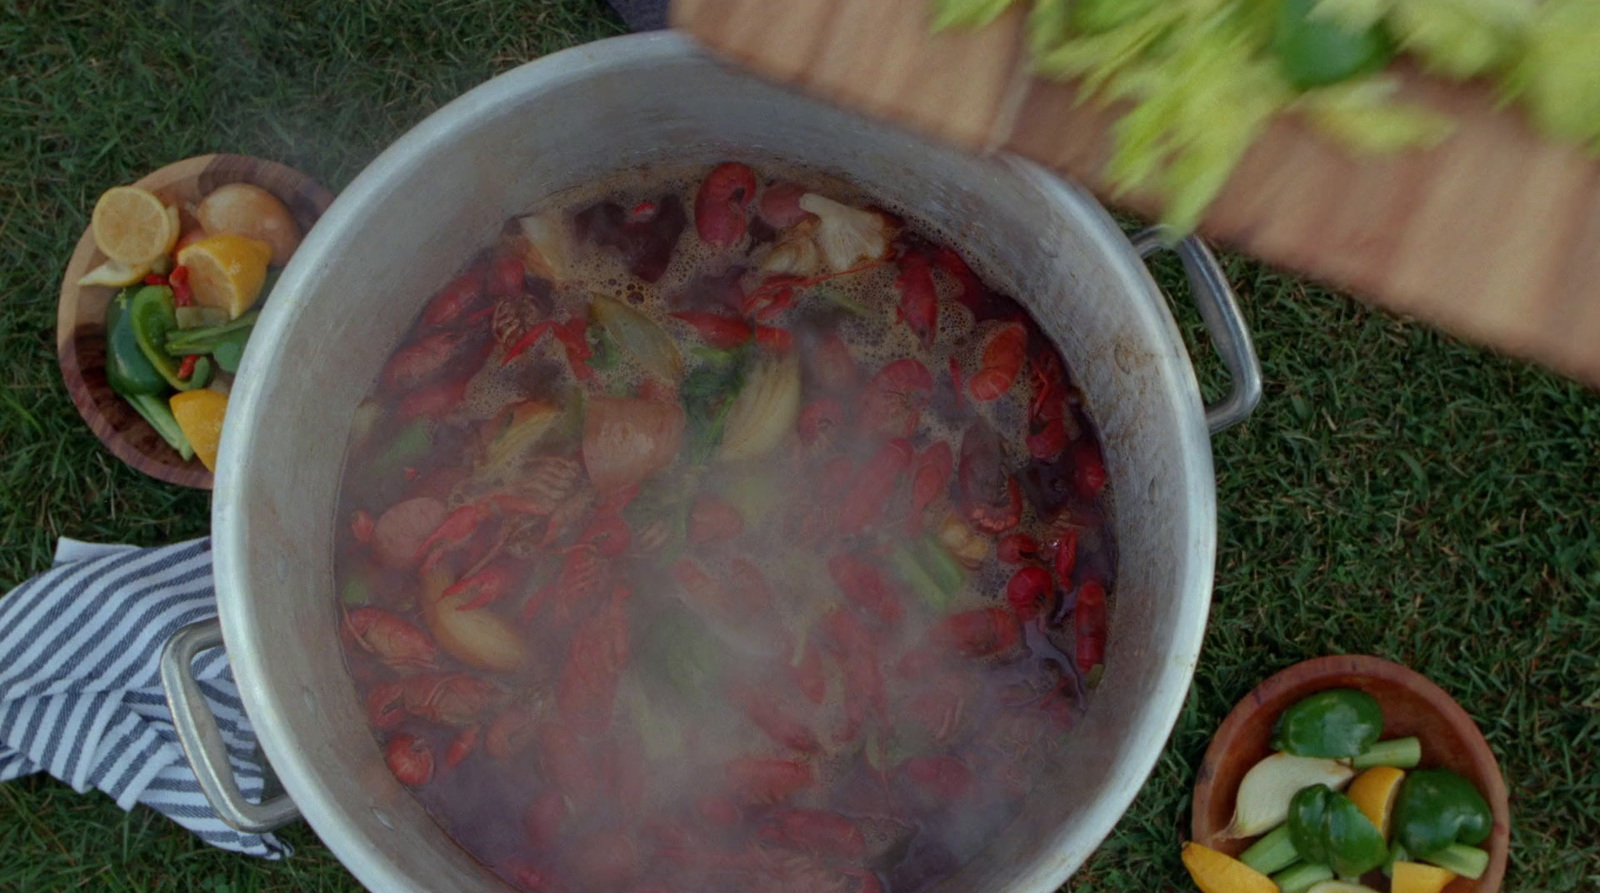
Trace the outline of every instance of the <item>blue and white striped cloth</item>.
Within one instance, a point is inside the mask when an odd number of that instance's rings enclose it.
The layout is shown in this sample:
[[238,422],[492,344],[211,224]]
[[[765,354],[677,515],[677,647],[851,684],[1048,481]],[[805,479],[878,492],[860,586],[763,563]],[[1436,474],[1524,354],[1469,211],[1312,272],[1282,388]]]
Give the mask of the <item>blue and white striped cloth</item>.
[[[273,860],[291,854],[290,848],[272,835],[241,834],[224,824],[207,803],[178,743],[159,678],[159,657],[168,638],[185,625],[216,616],[209,538],[158,548],[94,545],[63,539],[58,545],[53,568],[0,598],[0,782],[45,770],[81,793],[98,787],[126,811],[143,802],[215,846]],[[254,737],[222,650],[203,653],[195,662],[196,675],[218,719],[241,790],[255,800],[265,786]]]

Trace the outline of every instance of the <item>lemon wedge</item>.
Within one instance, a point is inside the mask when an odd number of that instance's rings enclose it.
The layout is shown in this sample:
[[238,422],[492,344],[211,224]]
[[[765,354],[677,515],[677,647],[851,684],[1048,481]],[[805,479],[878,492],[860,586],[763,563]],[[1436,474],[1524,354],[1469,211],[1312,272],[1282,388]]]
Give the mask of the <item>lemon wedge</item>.
[[217,234],[197,241],[179,250],[177,262],[188,269],[188,284],[198,305],[218,308],[226,311],[230,318],[236,318],[255,304],[264,283],[272,250],[269,244],[260,240],[232,234]]
[[178,216],[175,208],[169,208],[153,193],[137,187],[120,186],[107,190],[97,201],[91,217],[91,231],[97,246],[111,259],[130,266],[148,265],[172,249],[178,235]]
[[1382,834],[1386,840],[1389,836],[1392,812],[1405,773],[1400,769],[1384,766],[1366,769],[1351,782],[1346,794]]
[[77,284],[81,286],[102,286],[121,287],[134,284],[142,280],[149,274],[151,267],[146,264],[129,265],[115,260],[108,260],[107,262],[93,269],[78,280]]

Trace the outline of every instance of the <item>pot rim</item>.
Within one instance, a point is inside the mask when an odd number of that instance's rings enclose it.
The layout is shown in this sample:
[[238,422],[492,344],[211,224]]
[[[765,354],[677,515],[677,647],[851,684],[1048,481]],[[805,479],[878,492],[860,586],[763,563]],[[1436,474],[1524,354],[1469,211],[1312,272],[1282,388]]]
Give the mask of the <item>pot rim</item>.
[[[248,351],[231,398],[217,470],[212,522],[218,611],[240,695],[263,750],[298,809],[351,873],[370,889],[414,889],[415,882],[374,838],[350,833],[342,814],[353,808],[333,798],[319,781],[319,773],[286,729],[284,704],[293,694],[259,684],[267,677],[272,645],[259,639],[244,610],[251,588],[240,482],[247,480],[251,428],[273,396],[255,370],[283,362],[282,346],[303,305],[299,298],[340,255],[360,225],[386,197],[390,182],[424,165],[433,152],[452,143],[460,126],[504,107],[614,70],[693,57],[711,59],[688,39],[672,32],[618,36],[556,52],[494,77],[435,111],[385,149],[342,191],[283,272],[278,289],[287,300],[274,300],[263,310],[253,342],[267,349]],[[1182,578],[1172,651],[1166,655],[1138,725],[1129,730],[1128,741],[1161,741],[1162,747],[1126,747],[1108,766],[1116,782],[1086,811],[1059,827],[1041,851],[1047,854],[1018,876],[1018,889],[1055,890],[1100,845],[1126,811],[1158,761],[1185,701],[1199,654],[1209,608],[1216,540],[1214,470],[1198,385],[1179,332],[1152,277],[1115,221],[1094,199],[1034,163],[1007,156],[1000,160],[1033,183],[1045,199],[1072,208],[1085,225],[1084,238],[1096,245],[1126,281],[1140,283],[1144,292],[1138,310],[1178,347],[1154,357],[1162,387],[1179,412],[1173,460],[1184,468],[1188,492],[1174,495],[1194,510],[1185,555],[1173,557],[1190,565]],[[1096,831],[1087,835],[1074,830],[1085,822]]]

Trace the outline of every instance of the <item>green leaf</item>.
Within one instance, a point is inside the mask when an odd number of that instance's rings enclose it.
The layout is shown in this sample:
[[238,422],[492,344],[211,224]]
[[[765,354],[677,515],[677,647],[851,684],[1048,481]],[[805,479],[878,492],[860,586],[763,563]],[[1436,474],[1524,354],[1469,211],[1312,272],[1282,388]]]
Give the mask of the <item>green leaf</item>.
[[[1419,58],[1430,71],[1457,79],[1466,79],[1501,68],[1513,60],[1521,47],[1533,22],[1536,7],[1532,0],[1407,0],[1396,5],[1388,19],[1391,28],[1403,48]],[[1592,61],[1595,57],[1592,45],[1587,58]]]
[[690,462],[699,465],[709,461],[721,439],[727,416],[745,380],[749,354],[749,348],[743,346],[718,352],[709,356],[704,364],[691,371],[683,380],[680,391],[687,421]]

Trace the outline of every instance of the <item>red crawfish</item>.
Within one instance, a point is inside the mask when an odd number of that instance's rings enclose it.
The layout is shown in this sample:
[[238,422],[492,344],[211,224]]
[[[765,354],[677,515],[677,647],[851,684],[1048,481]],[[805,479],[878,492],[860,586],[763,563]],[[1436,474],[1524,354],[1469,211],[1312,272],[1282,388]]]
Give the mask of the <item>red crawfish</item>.
[[980,370],[968,381],[968,392],[973,400],[980,402],[992,401],[1004,395],[1011,387],[1021,369],[1026,354],[1027,332],[1021,323],[1005,323],[989,336],[982,357]]
[[966,764],[953,757],[942,755],[924,755],[908,758],[897,767],[897,773],[906,785],[923,804],[932,808],[945,807],[965,796],[973,790],[975,783],[974,773]]
[[474,723],[463,728],[452,741],[445,752],[444,762],[445,768],[452,768],[456,766],[477,750],[482,734],[482,724]]
[[801,411],[797,420],[796,427],[802,444],[814,454],[823,454],[832,446],[845,419],[844,409],[838,400],[830,397],[823,397],[809,403]]
[[427,741],[405,733],[393,735],[385,747],[385,761],[397,780],[408,786],[417,787],[428,783],[434,775],[434,759],[432,750]]
[[802,790],[812,787],[816,780],[811,764],[803,760],[789,760],[754,758],[742,758],[728,762],[724,768],[726,779],[735,797],[744,802],[757,805],[768,805],[782,801]]
[[815,216],[800,206],[800,200],[807,191],[800,183],[784,182],[768,186],[763,192],[758,204],[758,212],[763,220],[775,230],[782,231]]
[[726,582],[715,579],[692,559],[684,558],[675,563],[670,571],[682,590],[685,603],[693,610],[723,623],[742,628],[770,616],[772,595],[770,586],[759,568],[747,560],[737,559],[729,565],[733,576]]
[[999,607],[988,607],[958,613],[945,618],[930,633],[935,643],[972,657],[988,657],[1008,652],[1018,644],[1021,638],[1021,629],[1017,617],[1009,610]]
[[815,704],[821,704],[826,695],[826,681],[820,652],[813,638],[808,636],[803,644],[789,650],[795,653],[795,657],[788,662],[787,671],[790,680],[806,699]]
[[1099,446],[1092,438],[1084,437],[1074,443],[1072,449],[1072,458],[1074,469],[1074,482],[1082,495],[1091,498],[1097,497],[1105,487],[1107,480],[1107,472]]
[[1003,563],[1015,565],[1032,560],[1039,552],[1039,543],[1032,537],[1023,533],[1012,533],[1006,535],[999,540],[996,547],[996,558]]
[[451,329],[427,335],[400,348],[386,364],[382,376],[384,386],[394,391],[408,391],[449,370],[458,373],[457,377],[470,378],[488,355],[492,342],[485,332],[473,329]]
[[1038,617],[1044,610],[1054,592],[1054,583],[1048,571],[1036,565],[1028,565],[1017,570],[1010,579],[1006,588],[1006,599],[1019,620],[1028,621]]
[[351,533],[356,542],[365,545],[370,544],[375,530],[376,522],[372,515],[367,511],[358,509],[352,513],[350,523]]
[[1054,551],[1053,566],[1056,579],[1065,587],[1076,565],[1079,532],[1073,528],[1068,528],[1061,533]]
[[514,251],[504,249],[490,262],[485,279],[486,291],[495,298],[505,298],[514,297],[522,293],[526,271],[522,260]]
[[524,606],[521,617],[525,622],[531,620],[547,602],[552,606],[548,623],[559,628],[566,628],[578,617],[584,614],[591,602],[598,598],[610,581],[609,563],[601,561],[601,552],[593,546],[580,543],[564,551],[562,563],[555,582],[534,594]]
[[482,496],[452,511],[419,545],[416,556],[422,560],[421,571],[426,574],[447,555],[467,545],[488,520],[506,515],[551,516],[553,522],[556,515],[566,509],[583,484],[583,470],[581,464],[570,458],[542,457],[527,465],[514,485]]
[[593,351],[587,340],[587,320],[580,316],[574,316],[564,323],[548,320],[538,323],[529,328],[525,334],[504,352],[501,362],[502,366],[507,365],[542,340],[546,334],[552,334],[563,347],[570,369],[578,380],[587,380],[593,377],[593,371],[586,362],[592,357]]
[[368,717],[373,725],[381,729],[394,727],[408,714],[426,721],[444,725],[463,726],[473,723],[502,699],[502,691],[492,683],[464,673],[452,673],[440,675],[416,676],[377,686],[369,693],[367,701]]
[[901,295],[897,313],[899,318],[917,335],[925,349],[930,348],[937,333],[938,321],[938,302],[935,283],[927,257],[919,252],[909,252],[899,260],[899,270],[895,284]]
[[560,674],[557,692],[557,706],[561,716],[579,734],[591,738],[602,737],[609,729],[618,681],[628,659],[629,639],[626,614],[623,605],[629,593],[624,587],[618,587],[612,594],[608,604],[580,622],[568,644],[567,655]]
[[778,745],[806,754],[814,753],[820,748],[820,744],[811,728],[802,722],[780,703],[767,694],[749,687],[735,685],[731,693],[731,698],[736,706],[759,728]]
[[403,420],[409,421],[420,417],[441,418],[457,409],[460,405],[470,382],[470,377],[458,377],[417,390],[403,397],[398,408],[398,415]]
[[1047,347],[1034,352],[1031,376],[1032,390],[1029,406],[1029,433],[1026,440],[1031,455],[1037,459],[1052,461],[1060,456],[1069,441],[1080,434],[1066,410],[1066,395],[1065,372],[1058,353],[1053,349]]
[[557,844],[561,829],[571,815],[571,808],[568,798],[561,790],[553,786],[546,789],[533,799],[523,814],[523,827],[529,843],[537,850],[546,850]]
[[916,429],[920,420],[922,408],[926,405],[933,388],[932,375],[922,363],[913,358],[903,358],[888,364],[869,380],[861,395],[858,416],[872,432],[887,437],[909,437]]
[[539,714],[529,704],[514,704],[498,714],[488,723],[483,736],[483,748],[491,758],[505,760],[521,752],[533,742]]
[[541,768],[554,787],[571,799],[572,803],[592,806],[605,783],[605,769],[594,744],[579,737],[574,730],[563,723],[551,722],[541,727],[538,734],[538,752]]
[[828,650],[835,656],[844,678],[843,689],[844,725],[835,738],[840,744],[854,740],[869,712],[882,717],[887,711],[887,695],[876,643],[850,609],[841,607],[830,612],[821,622]]
[[999,438],[981,418],[972,423],[963,436],[957,482],[961,508],[968,521],[980,531],[994,535],[1003,533],[1015,527],[1021,521],[1022,503],[1020,488],[1016,479],[1005,471]]
[[421,324],[426,327],[450,326],[483,308],[486,294],[485,283],[485,268],[480,265],[471,268],[447,284],[430,300],[421,317]]
[[831,331],[817,341],[807,353],[807,368],[810,375],[824,392],[835,395],[853,394],[859,385],[859,371],[848,344],[837,331]]
[[1083,583],[1079,590],[1074,615],[1075,639],[1075,661],[1080,672],[1086,674],[1090,673],[1096,665],[1103,663],[1107,630],[1106,596],[1103,584],[1096,580],[1088,580]]
[[897,624],[904,614],[900,596],[877,568],[853,555],[841,554],[832,557],[828,563],[830,575],[840,590],[855,604],[883,623],[888,625]]
[[771,823],[761,829],[757,836],[767,842],[804,851],[830,859],[851,863],[859,863],[866,853],[866,840],[860,829],[854,822],[834,812],[812,809],[787,809],[775,816]]
[[610,829],[588,833],[572,842],[565,855],[578,879],[584,882],[586,890],[619,890],[627,886],[639,874],[641,859],[637,845],[630,836],[618,830]]
[[981,321],[985,316],[979,311],[983,310],[984,285],[957,251],[946,247],[937,250],[934,259],[937,266],[956,281],[958,288],[955,299],[973,312],[975,317]]
[[748,229],[747,209],[755,197],[758,185],[752,169],[743,164],[729,161],[714,168],[701,184],[696,196],[694,210],[696,231],[703,241],[716,247],[731,248],[744,240]]
[[525,575],[515,568],[511,562],[495,562],[475,574],[465,577],[444,589],[440,598],[450,598],[465,594],[466,600],[455,606],[455,610],[472,610],[484,607],[498,600],[514,587],[525,580]]
[[876,453],[867,461],[858,474],[840,509],[838,520],[838,531],[848,535],[860,532],[875,523],[890,495],[894,490],[901,476],[911,464],[915,450],[908,439],[898,438],[882,445]]
[[430,637],[419,627],[397,614],[376,607],[359,607],[345,612],[343,627],[345,634],[363,649],[373,654],[388,667],[400,673],[415,673],[438,669],[437,648]]
[[691,509],[689,520],[689,541],[694,544],[728,541],[737,538],[744,530],[744,519],[739,510],[725,500],[709,495],[703,495],[696,499]]

